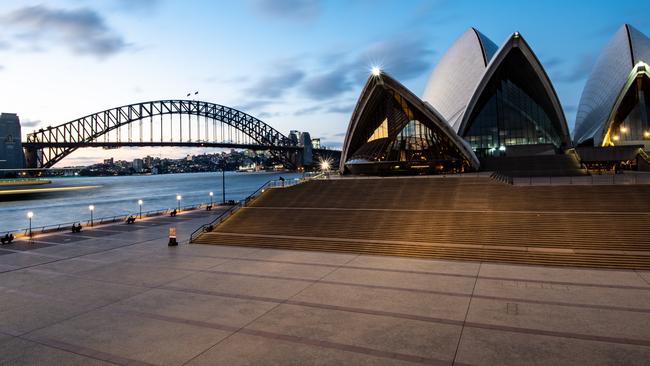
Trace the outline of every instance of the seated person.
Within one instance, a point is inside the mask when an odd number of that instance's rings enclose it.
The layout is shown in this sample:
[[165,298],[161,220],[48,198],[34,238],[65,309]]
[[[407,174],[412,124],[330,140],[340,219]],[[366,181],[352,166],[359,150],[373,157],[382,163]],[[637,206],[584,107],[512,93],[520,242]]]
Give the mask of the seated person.
[[1,243],[3,244],[7,243],[7,244],[11,243],[14,238],[13,234],[5,234],[5,236],[1,238],[0,239]]
[[128,217],[126,221],[127,224],[131,224],[135,222],[136,220],[136,218],[132,215]]
[[176,216],[177,212],[177,211],[175,208],[172,212],[171,210],[170,216],[172,216],[172,217]]
[[207,205],[206,208],[207,211],[211,211],[213,206],[211,205]]

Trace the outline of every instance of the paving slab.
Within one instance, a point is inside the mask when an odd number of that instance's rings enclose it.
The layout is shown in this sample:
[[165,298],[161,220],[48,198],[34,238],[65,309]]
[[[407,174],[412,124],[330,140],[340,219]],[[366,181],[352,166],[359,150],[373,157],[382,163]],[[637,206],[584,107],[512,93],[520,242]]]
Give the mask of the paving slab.
[[284,340],[279,337],[275,338],[256,336],[238,333],[230,337],[189,362],[187,366],[210,366],[215,365],[234,366],[247,365],[274,366],[287,365],[292,366],[313,365],[317,366],[334,365],[385,366],[392,365],[399,366],[414,365],[414,363],[371,354],[362,350],[350,350],[344,347],[337,347],[333,344],[326,347],[314,344],[295,342]]
[[592,366],[609,365],[647,365],[650,352],[649,347],[566,338],[469,328],[464,328],[456,360],[457,364],[482,366],[531,365],[554,365],[561,366],[588,365]]
[[31,336],[52,339],[117,356],[123,358],[145,362],[158,365],[179,365],[188,361],[230,334],[221,330],[154,319],[123,312],[119,312],[114,309],[102,309],[70,319],[34,332]]
[[579,284],[592,284],[622,286],[646,286],[650,288],[649,284],[644,282],[634,271],[630,270],[625,271],[611,270],[598,270],[584,269],[532,266],[512,265],[488,263],[483,263],[481,267],[480,277],[497,277],[513,279],[554,282],[563,282]]
[[442,360],[450,363],[453,359],[461,330],[461,325],[445,324],[375,315],[363,314],[352,312],[284,304],[277,307],[251,324],[247,328],[297,337],[348,345],[418,357]]
[[368,267],[387,270],[391,269],[393,270],[416,271],[474,276],[478,273],[480,263],[474,262],[449,261],[433,260],[426,260],[394,257],[374,256],[369,256],[361,255],[345,265],[347,266]]
[[586,304],[606,306],[641,308],[650,309],[650,290],[608,287],[579,286],[550,283],[533,283],[522,281],[478,279],[474,294],[482,296],[525,300],[575,304]]
[[316,283],[306,289],[296,296],[292,300],[314,303],[390,312],[407,315],[411,315],[451,320],[463,320],[470,300],[469,296],[453,296],[438,294],[365,287]]
[[293,296],[311,284],[311,281],[305,281],[270,278],[242,275],[215,273],[196,273],[180,280],[172,282],[168,285],[181,288],[219,292],[252,296],[267,297],[275,299],[286,299]]
[[87,240],[90,238],[83,236],[71,234],[47,234],[49,235],[38,236],[37,240],[50,243],[58,244],[62,244],[81,241]]
[[114,306],[121,309],[142,312],[146,312],[166,316],[197,321],[210,322],[236,327],[242,327],[277,305],[276,303],[238,298],[195,293],[187,291],[178,291],[163,289],[154,289],[124,300]]
[[478,323],[506,327],[524,328],[523,331],[558,332],[577,337],[583,337],[594,336],[606,338],[617,338],[622,342],[626,340],[634,340],[640,342],[646,342],[650,347],[650,309],[645,312],[584,307],[562,306],[546,304],[534,304],[510,301],[473,298],[467,319],[471,323]]
[[32,341],[18,338],[14,338],[5,342],[0,342],[0,365],[46,365],[95,366],[114,365],[114,364],[60,349],[43,345]]
[[121,263],[109,263],[103,266],[88,270],[79,272],[75,275],[85,278],[121,284],[149,287],[153,287],[168,283],[194,273],[186,270],[164,268],[149,266],[144,267],[135,264]]
[[268,276],[276,276],[301,279],[318,280],[331,272],[336,268],[317,266],[306,264],[280,263],[276,262],[267,262],[249,261],[233,259],[223,263],[214,268],[215,271],[221,271],[246,274],[252,274]]
[[394,287],[408,289],[416,289],[434,291],[442,291],[458,293],[471,294],[475,283],[475,278],[469,277],[443,276],[428,274],[377,270],[348,268],[341,268],[336,270],[327,276],[323,281],[329,281],[345,283],[351,283],[374,286],[381,286]]
[[293,262],[307,264],[312,264],[335,265],[333,266],[343,265],[359,255],[353,254],[325,253],[321,252],[281,250],[271,249],[260,249],[247,256],[247,258],[274,261]]

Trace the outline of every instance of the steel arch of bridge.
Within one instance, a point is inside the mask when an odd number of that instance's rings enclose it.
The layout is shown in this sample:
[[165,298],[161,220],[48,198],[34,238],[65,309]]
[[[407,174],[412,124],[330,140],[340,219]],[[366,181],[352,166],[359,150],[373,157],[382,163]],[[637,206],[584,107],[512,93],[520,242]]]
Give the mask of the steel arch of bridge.
[[[295,167],[287,151],[291,149],[295,150],[295,145],[287,137],[264,122],[248,114],[233,108],[217,104],[202,101],[186,100],[160,100],[127,105],[106,110],[96,113],[53,127],[42,129],[27,135],[27,141],[24,145],[26,149],[28,164],[44,168],[49,168],[80,147],[104,145],[98,138],[133,122],[164,115],[185,115],[203,117],[224,123],[250,137],[255,142],[248,147],[258,146],[262,149],[268,149],[290,167]],[[183,142],[179,141],[178,146],[184,146]],[[205,146],[199,142],[194,146]],[[106,143],[107,147],[112,143]],[[37,153],[38,149],[43,153]]]

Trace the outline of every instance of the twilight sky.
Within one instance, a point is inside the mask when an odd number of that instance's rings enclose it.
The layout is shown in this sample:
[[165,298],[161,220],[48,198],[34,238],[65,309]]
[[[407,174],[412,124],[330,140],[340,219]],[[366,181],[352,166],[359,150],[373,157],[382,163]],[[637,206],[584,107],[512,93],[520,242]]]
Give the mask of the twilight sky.
[[[0,111],[18,113],[23,123],[23,134],[36,128],[59,124],[95,112],[120,105],[149,100],[183,98],[190,91],[199,91],[198,99],[238,108],[263,120],[285,134],[291,129],[309,131],[313,137],[321,137],[327,146],[340,147],[352,109],[371,65],[378,64],[417,94],[421,94],[430,73],[444,52],[465,29],[473,25],[499,45],[514,31],[521,32],[541,61],[555,86],[572,129],[582,88],[598,53],[618,28],[627,21],[645,34],[650,34],[650,2],[639,1],[573,0],[520,1],[418,0],[241,0],[102,0],[4,1],[0,2]],[[130,159],[148,154],[172,158],[204,150],[168,149],[110,149],[111,156]],[[108,151],[85,148],[74,153],[59,165],[85,164],[101,160]]]

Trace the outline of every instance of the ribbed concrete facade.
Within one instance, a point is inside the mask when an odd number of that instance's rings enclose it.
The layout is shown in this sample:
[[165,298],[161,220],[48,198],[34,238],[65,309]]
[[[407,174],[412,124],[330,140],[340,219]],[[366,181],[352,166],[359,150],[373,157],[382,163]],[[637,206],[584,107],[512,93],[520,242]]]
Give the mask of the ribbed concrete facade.
[[486,69],[487,65],[497,50],[497,45],[484,35],[474,28],[469,28],[453,44],[442,57],[431,74],[422,97],[423,100],[433,106],[457,132],[467,104]]
[[581,97],[576,118],[574,133],[574,142],[579,145],[593,139],[594,146],[602,146],[608,129],[608,119],[612,113],[614,106],[626,83],[634,66],[640,62],[650,64],[650,40],[642,33],[626,23],[616,33],[601,53],[587,81]]

